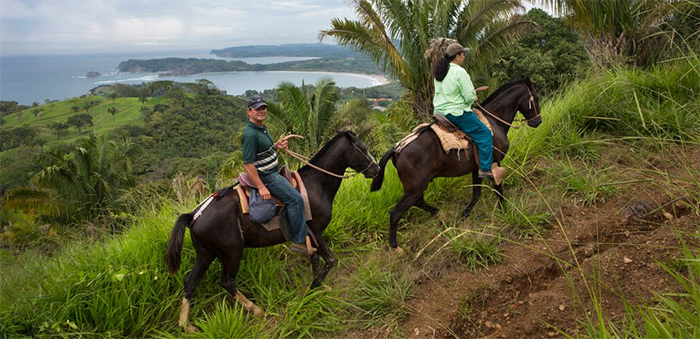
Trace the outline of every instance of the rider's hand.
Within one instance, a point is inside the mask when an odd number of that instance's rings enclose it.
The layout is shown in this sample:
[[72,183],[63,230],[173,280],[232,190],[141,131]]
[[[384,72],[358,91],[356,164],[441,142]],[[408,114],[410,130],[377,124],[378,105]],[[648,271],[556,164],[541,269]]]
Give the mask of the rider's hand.
[[291,138],[297,138],[304,139],[302,136],[293,134],[290,134],[290,135],[283,137],[276,142],[274,146],[277,149],[282,149],[287,150],[288,148],[288,140]]
[[268,189],[264,186],[263,185],[260,189],[259,187],[259,193],[261,197],[263,200],[267,200],[271,198],[271,195]]
[[275,144],[275,148],[278,149],[282,149],[287,150],[288,148],[288,140],[284,139],[279,139]]

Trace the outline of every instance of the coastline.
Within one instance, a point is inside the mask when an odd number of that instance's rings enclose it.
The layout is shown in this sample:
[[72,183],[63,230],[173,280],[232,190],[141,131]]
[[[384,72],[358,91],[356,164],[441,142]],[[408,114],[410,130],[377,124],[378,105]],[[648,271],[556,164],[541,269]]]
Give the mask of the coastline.
[[385,85],[390,83],[391,82],[385,75],[373,74],[348,73],[338,73],[341,74],[345,74],[361,76],[363,77],[370,78],[373,80],[373,86]]
[[391,82],[386,76],[377,74],[352,73],[350,72],[341,72],[319,71],[278,71],[281,72],[311,72],[331,74],[340,74],[344,75],[355,76],[374,80],[373,81],[373,86],[385,85]]
[[[389,84],[391,81],[385,75],[345,72],[337,72],[317,70],[273,70],[271,71],[241,71],[219,72],[207,72],[182,75],[172,75],[165,73],[155,75],[156,78],[181,77],[195,77],[203,75],[231,74],[242,73],[314,73],[331,75],[335,74],[358,77],[373,80],[372,86],[376,86]],[[155,73],[147,73],[152,75],[141,78],[137,79],[151,78]],[[119,72],[121,74],[138,74],[140,73],[124,72],[125,73]]]

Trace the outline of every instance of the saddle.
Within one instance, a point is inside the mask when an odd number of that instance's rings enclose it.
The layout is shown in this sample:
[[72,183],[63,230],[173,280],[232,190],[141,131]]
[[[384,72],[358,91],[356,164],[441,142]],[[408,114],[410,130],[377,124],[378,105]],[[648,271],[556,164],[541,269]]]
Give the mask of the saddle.
[[[244,190],[246,194],[246,202],[252,188],[256,188],[256,187],[246,172],[240,172],[237,181]],[[279,174],[283,176],[293,187],[299,191],[297,180],[293,178],[293,174],[287,170],[286,166],[282,166],[280,170],[279,169]],[[273,199],[278,206],[283,206],[284,204],[280,200],[273,196]]]
[[[433,114],[433,122],[437,125],[443,130],[448,133],[453,133],[460,137],[465,139],[470,140],[467,135],[444,116],[440,114]],[[483,124],[490,130],[493,136],[493,130],[490,123],[479,109],[473,108],[472,111]]]
[[[432,129],[440,141],[443,149],[447,154],[452,150],[468,149],[471,139],[461,130],[441,114],[434,114],[432,123],[425,123],[418,126],[408,135],[399,141],[394,145],[394,149],[398,153],[404,148],[418,137],[418,135],[427,129]],[[495,183],[500,184],[502,179],[505,174],[505,168],[499,167],[497,163],[493,163],[492,167]],[[474,113],[485,126],[490,130],[493,136],[493,130],[490,124],[481,111],[477,109],[473,109]],[[474,146],[473,151],[474,159],[478,159],[478,150]]]
[[435,124],[444,131],[448,133],[456,134],[456,136],[460,138],[469,140],[469,137],[461,130],[457,127],[450,121],[446,117],[441,114],[434,114],[433,117],[433,123]]
[[[312,220],[312,216],[307,192],[301,179],[297,172],[290,172],[283,166],[280,170],[280,174],[288,180],[292,185],[302,196],[304,203],[306,221]],[[249,214],[249,200],[250,190],[255,187],[246,172],[239,173],[238,181],[239,185],[236,187],[236,191],[239,196],[241,210],[243,214]],[[286,205],[273,196],[275,203],[278,207],[274,217],[269,222],[260,224],[264,228],[268,231],[282,229],[285,238],[288,238],[288,218],[280,213],[287,213],[283,207]]]

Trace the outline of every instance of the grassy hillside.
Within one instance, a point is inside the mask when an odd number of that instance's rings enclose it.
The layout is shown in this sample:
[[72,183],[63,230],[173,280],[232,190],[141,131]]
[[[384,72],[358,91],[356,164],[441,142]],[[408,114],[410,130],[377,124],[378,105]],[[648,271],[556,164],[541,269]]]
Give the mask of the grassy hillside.
[[[552,337],[640,338],[667,330],[670,338],[698,334],[700,258],[697,253],[697,223],[700,213],[700,146],[700,61],[693,59],[647,72],[619,68],[572,86],[542,105],[543,123],[536,129],[525,127],[510,132],[511,150],[505,164],[509,170],[505,183],[508,208],[504,212],[494,208],[495,196],[487,191],[472,216],[464,220],[457,217],[469,197],[470,178],[435,179],[424,198],[444,210],[436,218],[414,208],[407,213],[398,239],[407,252],[403,257],[387,251],[388,212],[401,194],[401,185],[391,165],[381,191],[369,194],[369,181],[358,176],[344,182],[335,200],[333,221],[324,234],[339,261],[321,289],[306,291],[312,276],[304,259],[288,254],[282,246],[244,251],[238,287],[267,313],[264,318],[250,315],[218,286],[222,267],[215,262],[199,284],[190,316],[200,331],[187,336],[176,327],[184,279],[194,260],[194,251],[187,235],[183,251],[183,269],[172,278],[165,273],[164,256],[168,235],[177,214],[191,209],[198,203],[149,202],[126,233],[103,243],[78,243],[49,259],[29,252],[0,262],[0,305],[0,337],[193,337],[197,338],[366,337],[402,338],[429,333],[455,337],[478,337],[489,335]],[[627,198],[640,196],[654,187],[661,207],[674,206],[680,212],[666,221],[663,216],[655,223],[670,227],[662,233],[681,240],[634,250],[649,254],[645,265],[661,271],[651,286],[686,293],[675,304],[663,301],[662,294],[646,293],[640,297],[618,291],[615,286],[636,287],[641,279],[606,280],[625,273],[625,267],[604,271],[608,261],[578,261],[579,253],[602,253],[613,238],[583,243],[584,237],[557,239],[564,246],[555,250],[536,241],[565,233],[611,207],[625,209]],[[545,307],[533,306],[532,317],[551,311],[552,319],[533,318],[531,333],[515,326],[526,320],[505,320],[529,315],[527,304],[539,302],[530,295],[545,291],[538,298],[555,303]],[[512,246],[541,256],[535,263],[552,262],[517,276],[523,266],[504,266],[509,261],[522,261],[527,257],[510,251]],[[504,286],[524,286],[514,300],[497,300],[500,308],[484,309]],[[138,112],[138,103],[120,100],[125,118]],[[499,267],[504,267],[503,285],[490,285],[489,277],[499,275]],[[557,277],[564,281],[559,294],[546,289]],[[604,215],[604,225],[621,218],[619,209]],[[104,101],[89,113],[105,112],[111,103]],[[446,296],[440,297],[433,284],[442,281]],[[656,250],[673,259],[656,261]],[[502,320],[485,322],[482,312]],[[100,121],[106,125],[112,117],[107,113]],[[592,224],[590,234],[597,234],[599,224]],[[447,313],[439,307],[455,304]],[[559,299],[575,299],[565,306]],[[483,328],[483,332],[471,332],[474,327]]]
[[[158,103],[163,102],[163,98],[151,98],[147,103],[143,104],[136,98],[117,98],[113,101],[112,99],[100,96],[87,96],[47,104],[39,106],[43,110],[40,116],[35,116],[32,111],[36,108],[30,108],[22,111],[21,115],[12,114],[4,117],[3,129],[9,129],[23,126],[37,129],[42,137],[46,138],[48,146],[60,143],[72,142],[81,136],[75,128],[70,128],[64,137],[57,139],[54,132],[47,127],[52,123],[64,122],[73,115],[86,113],[92,116],[94,126],[83,129],[83,134],[91,132],[99,134],[127,125],[144,126],[143,120],[140,115],[141,106],[147,106],[151,108]],[[97,103],[87,111],[83,108],[87,102]],[[118,111],[112,116],[107,110],[113,107]],[[74,105],[80,108],[76,113],[72,108]]]

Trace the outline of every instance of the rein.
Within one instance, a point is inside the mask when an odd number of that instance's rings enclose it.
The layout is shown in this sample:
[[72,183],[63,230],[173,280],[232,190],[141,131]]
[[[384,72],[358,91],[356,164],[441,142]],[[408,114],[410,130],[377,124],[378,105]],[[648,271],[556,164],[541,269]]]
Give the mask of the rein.
[[486,109],[479,103],[475,103],[479,109],[480,109],[491,116],[498,121],[515,129],[519,129],[523,125],[532,120],[540,117],[541,113],[537,111],[537,106],[535,105],[535,101],[531,91],[530,92],[529,86],[526,86],[529,94],[528,107],[530,109],[535,109],[536,115],[531,118],[520,119],[518,120],[523,122],[519,125],[514,125],[505,121],[497,116]]
[[321,172],[337,178],[343,179],[347,179],[353,177],[366,171],[371,167],[374,162],[373,159],[367,157],[364,151],[363,153],[351,140],[351,144],[367,159],[370,160],[369,165],[365,169],[350,176],[346,175],[339,175],[312,164],[309,161],[310,159],[303,156],[288,149],[284,149],[289,155],[299,160],[303,163]]

